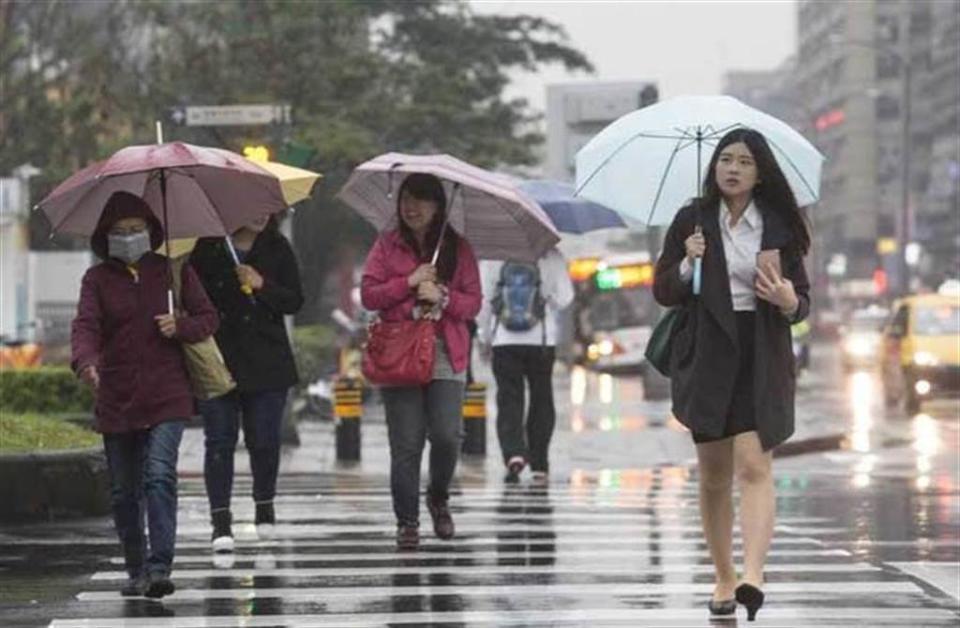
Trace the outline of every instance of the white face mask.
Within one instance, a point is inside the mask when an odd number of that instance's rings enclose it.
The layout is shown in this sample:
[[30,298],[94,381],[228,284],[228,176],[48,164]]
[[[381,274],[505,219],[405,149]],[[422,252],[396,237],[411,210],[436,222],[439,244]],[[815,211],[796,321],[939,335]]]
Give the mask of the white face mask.
[[145,230],[137,233],[121,235],[116,235],[108,234],[108,252],[110,257],[116,258],[128,264],[136,263],[143,255],[151,250],[149,232]]

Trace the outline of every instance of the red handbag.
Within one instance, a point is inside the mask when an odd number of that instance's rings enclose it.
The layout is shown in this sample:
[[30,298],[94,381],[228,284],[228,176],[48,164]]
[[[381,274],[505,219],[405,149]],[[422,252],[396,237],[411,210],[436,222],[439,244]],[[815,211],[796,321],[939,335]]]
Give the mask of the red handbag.
[[435,322],[422,319],[390,322],[384,321],[376,322],[370,327],[362,361],[362,371],[366,379],[377,385],[414,386],[427,384],[432,380],[435,356],[436,335]]

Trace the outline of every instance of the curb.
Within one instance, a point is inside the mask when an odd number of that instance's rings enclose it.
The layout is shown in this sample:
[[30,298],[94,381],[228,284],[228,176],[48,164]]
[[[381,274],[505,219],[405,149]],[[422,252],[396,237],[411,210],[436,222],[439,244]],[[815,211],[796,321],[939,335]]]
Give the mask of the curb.
[[838,450],[844,448],[847,441],[847,436],[843,433],[837,433],[796,440],[787,442],[775,448],[773,452],[773,457],[776,458],[788,457],[821,452]]
[[6,523],[55,520],[68,518],[105,515],[110,511],[109,494],[110,484],[106,459],[101,446],[82,449],[0,454],[0,501],[4,506],[0,511],[0,522]]

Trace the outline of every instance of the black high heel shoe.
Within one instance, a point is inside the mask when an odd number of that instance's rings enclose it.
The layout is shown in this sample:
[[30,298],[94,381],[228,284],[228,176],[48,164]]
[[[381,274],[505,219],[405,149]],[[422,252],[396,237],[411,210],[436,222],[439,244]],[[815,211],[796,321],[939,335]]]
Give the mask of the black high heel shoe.
[[748,621],[754,621],[758,610],[762,607],[764,600],[764,593],[758,588],[752,585],[744,583],[737,587],[735,593],[736,601],[746,607],[748,614]]
[[718,601],[711,599],[708,603],[708,608],[711,616],[728,616],[733,615],[736,611],[737,605],[737,601],[733,599]]

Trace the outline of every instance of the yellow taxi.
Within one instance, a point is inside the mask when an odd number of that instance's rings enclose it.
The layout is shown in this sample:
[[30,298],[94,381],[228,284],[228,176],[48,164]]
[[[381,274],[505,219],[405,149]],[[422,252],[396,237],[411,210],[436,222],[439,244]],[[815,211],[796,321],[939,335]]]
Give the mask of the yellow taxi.
[[883,348],[882,371],[885,401],[889,407],[903,401],[906,410],[911,414],[919,411],[921,403],[927,399],[960,396],[960,296],[947,292],[905,297],[894,304],[891,315],[883,330]]

